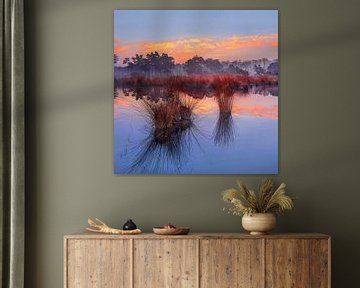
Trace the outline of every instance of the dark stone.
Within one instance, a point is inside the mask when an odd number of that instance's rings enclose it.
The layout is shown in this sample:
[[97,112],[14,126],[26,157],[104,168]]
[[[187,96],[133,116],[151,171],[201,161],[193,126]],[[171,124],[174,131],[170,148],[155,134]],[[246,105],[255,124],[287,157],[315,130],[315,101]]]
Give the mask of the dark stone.
[[130,219],[123,225],[123,230],[133,230],[137,229],[137,227],[135,223]]

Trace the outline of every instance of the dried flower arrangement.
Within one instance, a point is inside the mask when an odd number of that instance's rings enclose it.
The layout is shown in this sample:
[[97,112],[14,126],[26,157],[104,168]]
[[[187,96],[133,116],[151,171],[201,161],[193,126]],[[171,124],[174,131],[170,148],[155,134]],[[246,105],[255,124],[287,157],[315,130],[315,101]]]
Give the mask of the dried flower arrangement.
[[237,181],[238,189],[228,189],[222,193],[222,198],[225,202],[230,203],[229,213],[240,216],[245,215],[250,215],[258,213],[264,213],[283,214],[287,210],[293,209],[294,205],[294,199],[289,196],[285,195],[285,188],[286,186],[283,182],[275,191],[273,180],[264,178],[262,181],[258,193],[252,190],[249,190],[243,182]]

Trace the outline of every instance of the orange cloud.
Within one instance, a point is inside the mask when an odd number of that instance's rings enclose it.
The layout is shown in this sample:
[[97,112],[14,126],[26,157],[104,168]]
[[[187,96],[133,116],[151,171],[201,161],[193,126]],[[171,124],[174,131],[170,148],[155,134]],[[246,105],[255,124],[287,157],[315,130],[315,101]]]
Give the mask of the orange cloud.
[[166,53],[174,57],[177,63],[182,63],[196,54],[205,58],[216,58],[222,60],[252,59],[259,58],[277,58],[278,34],[273,34],[270,35],[234,36],[220,39],[212,37],[194,38],[185,38],[172,41],[152,42],[137,43],[121,44],[119,39],[114,39],[114,51],[122,60],[126,57],[130,57],[136,54],[145,54],[150,52],[157,51],[160,53]]

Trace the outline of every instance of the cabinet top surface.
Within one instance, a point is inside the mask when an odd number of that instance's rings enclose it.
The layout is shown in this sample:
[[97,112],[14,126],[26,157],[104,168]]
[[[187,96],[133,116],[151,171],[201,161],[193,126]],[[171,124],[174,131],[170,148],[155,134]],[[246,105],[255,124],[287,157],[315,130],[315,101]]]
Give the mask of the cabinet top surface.
[[66,239],[165,239],[163,238],[170,239],[172,238],[177,239],[218,239],[309,239],[307,238],[316,239],[328,239],[331,237],[328,235],[317,233],[298,233],[276,234],[257,235],[253,235],[242,233],[190,233],[187,235],[157,235],[153,233],[144,233],[136,235],[113,235],[97,233],[91,233],[85,232],[83,233],[78,233],[66,235],[63,237]]

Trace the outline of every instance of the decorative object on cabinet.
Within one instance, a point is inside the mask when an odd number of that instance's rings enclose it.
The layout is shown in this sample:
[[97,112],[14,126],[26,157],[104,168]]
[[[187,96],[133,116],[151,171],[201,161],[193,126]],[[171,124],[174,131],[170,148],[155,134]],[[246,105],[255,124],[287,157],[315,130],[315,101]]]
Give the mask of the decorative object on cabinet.
[[165,225],[162,227],[154,227],[153,230],[154,233],[160,235],[186,235],[190,232],[190,228],[188,227],[175,227],[171,225],[173,227],[164,227]]
[[137,229],[137,225],[131,220],[133,219],[129,219],[123,226],[123,230],[133,230]]
[[237,183],[239,188],[234,188],[228,189],[222,193],[223,200],[231,205],[229,212],[234,215],[242,216],[242,222],[243,228],[253,234],[263,234],[275,228],[276,224],[276,219],[275,215],[283,214],[287,210],[293,209],[294,205],[293,198],[285,194],[285,183],[281,183],[279,187],[275,190],[273,180],[264,178],[262,181],[258,193],[252,190],[249,190],[243,182],[239,181]]
[[96,218],[96,221],[91,220],[93,219],[88,218],[88,222],[91,227],[92,228],[86,228],[87,231],[101,233],[107,234],[124,235],[133,235],[142,233],[143,232],[139,229],[128,230],[124,230],[112,228],[110,227],[100,220]]
[[253,214],[244,214],[242,217],[242,225],[245,230],[250,232],[251,235],[258,235],[265,234],[270,231],[274,229],[276,226],[276,218],[274,214],[272,213],[255,213]]

